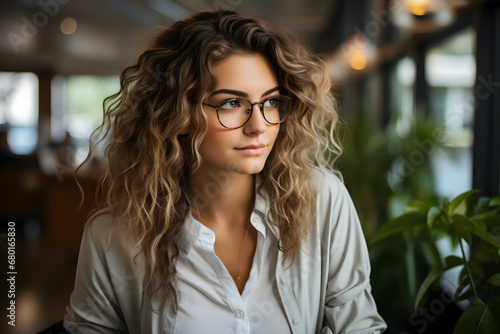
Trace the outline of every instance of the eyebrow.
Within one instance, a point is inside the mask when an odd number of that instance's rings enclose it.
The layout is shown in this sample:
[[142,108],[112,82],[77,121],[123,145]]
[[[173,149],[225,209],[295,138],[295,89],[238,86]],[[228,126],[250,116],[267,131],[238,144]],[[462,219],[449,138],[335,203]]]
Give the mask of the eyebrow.
[[[213,95],[225,93],[233,95],[240,96],[247,98],[248,98],[248,94],[245,92],[236,90],[226,89],[221,89],[212,93],[210,96],[214,96]],[[261,96],[262,97],[263,97],[272,93],[279,90],[279,86],[277,86],[264,92]]]

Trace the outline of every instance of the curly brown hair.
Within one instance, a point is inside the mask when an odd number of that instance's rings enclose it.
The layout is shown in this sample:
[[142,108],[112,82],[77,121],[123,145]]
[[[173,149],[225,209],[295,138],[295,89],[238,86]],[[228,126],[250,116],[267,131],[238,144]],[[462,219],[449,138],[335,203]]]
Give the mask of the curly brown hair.
[[187,187],[190,174],[200,166],[201,158],[198,149],[208,128],[207,118],[201,104],[217,86],[212,67],[229,56],[236,54],[261,54],[272,65],[281,90],[292,99],[291,113],[281,127],[273,149],[261,174],[262,181],[257,192],[265,191],[272,205],[268,214],[280,231],[279,250],[284,253],[284,258],[292,261],[315,214],[315,192],[309,180],[315,166],[325,167],[342,153],[335,135],[338,118],[330,86],[322,61],[304,48],[290,34],[276,31],[258,19],[241,16],[234,12],[222,10],[200,12],[174,23],[171,27],[162,29],[149,49],[141,54],[134,65],[126,68],[120,76],[120,91],[104,100],[104,121],[91,138],[92,147],[103,139],[105,144],[104,159],[105,174],[100,183],[105,190],[106,206],[113,218],[113,226],[120,225],[125,229],[124,242],[131,242],[139,251],[143,264],[150,305],[153,309],[152,297],[161,295],[160,308],[170,303],[177,306],[175,259],[179,252],[176,243],[190,208],[190,195]]

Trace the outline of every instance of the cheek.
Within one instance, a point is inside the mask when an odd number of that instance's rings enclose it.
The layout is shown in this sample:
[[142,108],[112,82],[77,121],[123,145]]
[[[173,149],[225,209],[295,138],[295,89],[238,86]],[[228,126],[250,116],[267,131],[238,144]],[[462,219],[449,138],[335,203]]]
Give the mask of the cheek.
[[199,151],[202,156],[211,155],[212,151],[216,150],[220,142],[218,136],[210,132],[209,131],[201,143]]
[[209,127],[205,137],[204,142],[210,143],[215,146],[221,145],[225,144],[226,145],[231,142],[232,138],[234,135],[234,131],[225,129],[221,126],[216,118],[210,120]]
[[273,127],[269,132],[270,141],[272,141],[274,147],[274,144],[280,132],[280,125],[277,125]]
[[207,133],[200,146],[199,150],[200,154],[206,158],[216,156],[221,153],[226,149],[231,146],[231,136],[223,129],[219,129],[217,127],[213,128],[210,128]]

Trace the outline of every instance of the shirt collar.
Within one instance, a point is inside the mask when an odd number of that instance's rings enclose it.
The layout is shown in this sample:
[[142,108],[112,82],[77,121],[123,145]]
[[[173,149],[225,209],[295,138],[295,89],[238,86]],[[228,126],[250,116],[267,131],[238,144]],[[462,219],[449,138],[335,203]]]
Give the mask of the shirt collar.
[[187,215],[182,229],[178,237],[176,244],[183,253],[187,254],[191,248],[195,240],[196,240],[200,237],[201,231],[202,226],[193,217],[190,209]]
[[[264,187],[260,189],[261,194],[256,190],[256,195],[253,213],[258,212],[261,216],[263,220],[267,225],[277,239],[279,240],[279,231],[278,226],[276,226],[270,216],[268,220],[268,213],[270,210],[271,200],[270,202],[268,191]],[[255,185],[258,190],[263,178],[258,173],[256,176],[256,180]]]

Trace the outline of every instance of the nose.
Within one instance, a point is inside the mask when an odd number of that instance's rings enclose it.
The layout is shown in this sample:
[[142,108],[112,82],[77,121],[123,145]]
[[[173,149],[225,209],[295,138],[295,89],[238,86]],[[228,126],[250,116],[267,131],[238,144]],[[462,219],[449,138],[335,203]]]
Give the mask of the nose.
[[264,133],[266,131],[267,123],[263,116],[263,115],[260,109],[260,105],[256,104],[252,106],[252,114],[249,120],[245,125],[244,127],[244,131],[247,135]]

